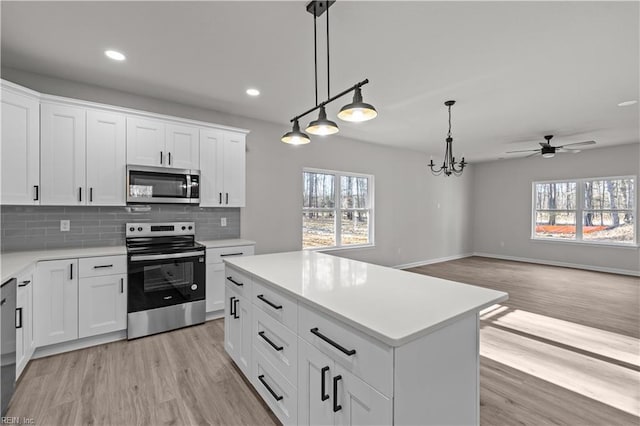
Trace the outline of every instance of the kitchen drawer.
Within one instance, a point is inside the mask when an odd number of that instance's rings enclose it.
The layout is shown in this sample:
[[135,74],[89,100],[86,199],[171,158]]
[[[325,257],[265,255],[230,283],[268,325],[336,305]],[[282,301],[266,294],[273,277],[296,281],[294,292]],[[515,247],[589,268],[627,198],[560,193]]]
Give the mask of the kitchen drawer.
[[298,308],[296,300],[290,297],[285,295],[280,291],[256,279],[253,283],[253,294],[252,298],[253,304],[287,327],[295,333],[299,330],[297,326],[298,320]]
[[[329,356],[337,363],[384,394],[389,397],[393,394],[393,348],[383,344],[345,324],[318,312],[301,303],[298,307],[299,317],[299,324],[298,335]],[[336,346],[340,346],[346,351],[356,351],[350,355],[341,350]],[[312,328],[318,335],[311,332]],[[325,339],[321,338],[318,334],[322,335]],[[331,340],[333,344],[327,341]]]
[[80,258],[79,261],[79,278],[119,274],[127,274],[127,259],[126,255],[119,255],[117,256],[108,256],[100,257]]
[[297,335],[288,329],[283,325],[259,309],[253,309],[253,345],[255,350],[260,351],[289,382],[295,384],[297,383]]
[[276,370],[259,351],[253,351],[253,365],[251,381],[257,391],[273,412],[284,425],[297,425],[297,388],[287,381],[285,377]]
[[252,288],[252,280],[250,279],[248,274],[241,272],[236,269],[226,265],[225,270],[225,283],[235,290],[239,295],[251,300]]
[[238,246],[218,248],[210,248],[206,249],[206,263],[221,263],[225,258],[229,258],[235,256],[240,256],[253,255],[255,247],[252,244],[247,246]]

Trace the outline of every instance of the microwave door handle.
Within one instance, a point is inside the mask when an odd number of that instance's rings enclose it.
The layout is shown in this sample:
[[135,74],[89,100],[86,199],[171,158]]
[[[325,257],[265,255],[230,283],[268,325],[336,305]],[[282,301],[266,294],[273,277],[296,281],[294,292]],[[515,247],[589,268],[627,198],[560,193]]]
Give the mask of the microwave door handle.
[[173,259],[193,257],[198,257],[204,254],[201,252],[187,252],[183,253],[166,254],[144,255],[134,255],[129,258],[133,262],[139,261],[158,260]]
[[192,175],[188,174],[186,176],[186,198],[189,199],[191,198],[191,176]]

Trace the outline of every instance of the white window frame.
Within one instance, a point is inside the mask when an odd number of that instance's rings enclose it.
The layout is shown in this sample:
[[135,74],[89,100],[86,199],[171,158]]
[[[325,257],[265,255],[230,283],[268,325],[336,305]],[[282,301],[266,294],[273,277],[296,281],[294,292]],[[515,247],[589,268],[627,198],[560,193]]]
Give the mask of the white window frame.
[[[305,172],[333,175],[335,184],[334,191],[334,208],[308,208],[302,207],[302,213],[309,211],[334,212],[335,236],[336,245],[332,246],[314,247],[303,248],[302,250],[317,251],[345,250],[375,247],[374,234],[374,175],[362,173],[347,172],[315,168],[303,168],[302,173],[303,180]],[[341,231],[342,211],[366,211],[368,214],[368,243],[364,244],[356,244],[342,245],[341,240]],[[341,177],[359,177],[368,179],[368,184],[369,208],[363,209],[343,209],[340,204],[341,186]],[[304,243],[304,232],[301,235],[301,242]]]
[[[638,197],[638,183],[637,176],[632,175],[614,176],[579,178],[572,178],[538,181],[532,182],[531,201],[531,239],[535,241],[575,244],[590,245],[608,246],[624,248],[638,248],[639,237],[637,211]],[[584,183],[597,180],[615,180],[618,179],[633,179],[635,188],[634,201],[632,212],[633,216],[634,234],[634,240],[628,243],[605,241],[601,241],[583,240],[583,215],[585,210],[589,210],[584,207]],[[536,184],[563,183],[568,183],[576,183],[576,207],[575,211],[576,219],[576,236],[575,240],[549,237],[536,237]]]

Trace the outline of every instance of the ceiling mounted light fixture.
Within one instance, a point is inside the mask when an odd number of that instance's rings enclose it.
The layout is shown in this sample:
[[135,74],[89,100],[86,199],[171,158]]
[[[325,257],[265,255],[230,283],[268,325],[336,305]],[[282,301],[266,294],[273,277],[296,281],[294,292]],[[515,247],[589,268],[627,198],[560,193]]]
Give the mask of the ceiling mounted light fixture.
[[453,140],[451,136],[451,107],[455,104],[455,100],[449,100],[444,103],[448,108],[449,119],[448,121],[449,127],[446,140],[446,147],[444,160],[441,167],[436,168],[431,158],[429,166],[433,174],[437,176],[443,173],[446,177],[452,174],[459,176],[462,174],[464,167],[468,164],[463,157],[457,168],[456,163],[454,155],[453,157],[452,144]]
[[126,59],[126,56],[122,53],[118,51],[112,50],[105,50],[104,54],[109,58],[118,61],[122,61]]
[[[315,82],[315,106],[292,118],[293,127],[292,131],[285,134],[281,140],[286,143],[294,143],[291,135],[304,135],[307,144],[310,140],[307,135],[299,130],[298,120],[314,111],[319,110],[318,119],[311,122],[305,131],[311,134],[324,136],[337,133],[339,129],[336,123],[327,119],[325,106],[337,99],[355,90],[353,102],[343,107],[337,117],[343,120],[353,122],[366,121],[377,117],[377,110],[370,104],[363,102],[361,87],[369,82],[368,78],[362,81],[332,97],[330,90],[330,65],[329,32],[329,8],[336,0],[314,0],[306,5],[306,10],[314,16],[314,60]],[[318,103],[318,87],[317,44],[316,21],[324,12],[327,12],[326,20],[327,72],[327,100]]]

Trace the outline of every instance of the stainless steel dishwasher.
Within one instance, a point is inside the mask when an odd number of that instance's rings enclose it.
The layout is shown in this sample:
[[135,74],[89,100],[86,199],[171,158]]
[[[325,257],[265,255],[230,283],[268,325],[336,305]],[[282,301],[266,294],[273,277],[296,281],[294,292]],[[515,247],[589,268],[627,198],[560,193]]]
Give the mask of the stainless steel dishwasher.
[[4,282],[0,288],[0,404],[2,417],[5,416],[9,402],[14,392],[16,377],[16,285],[16,278]]

